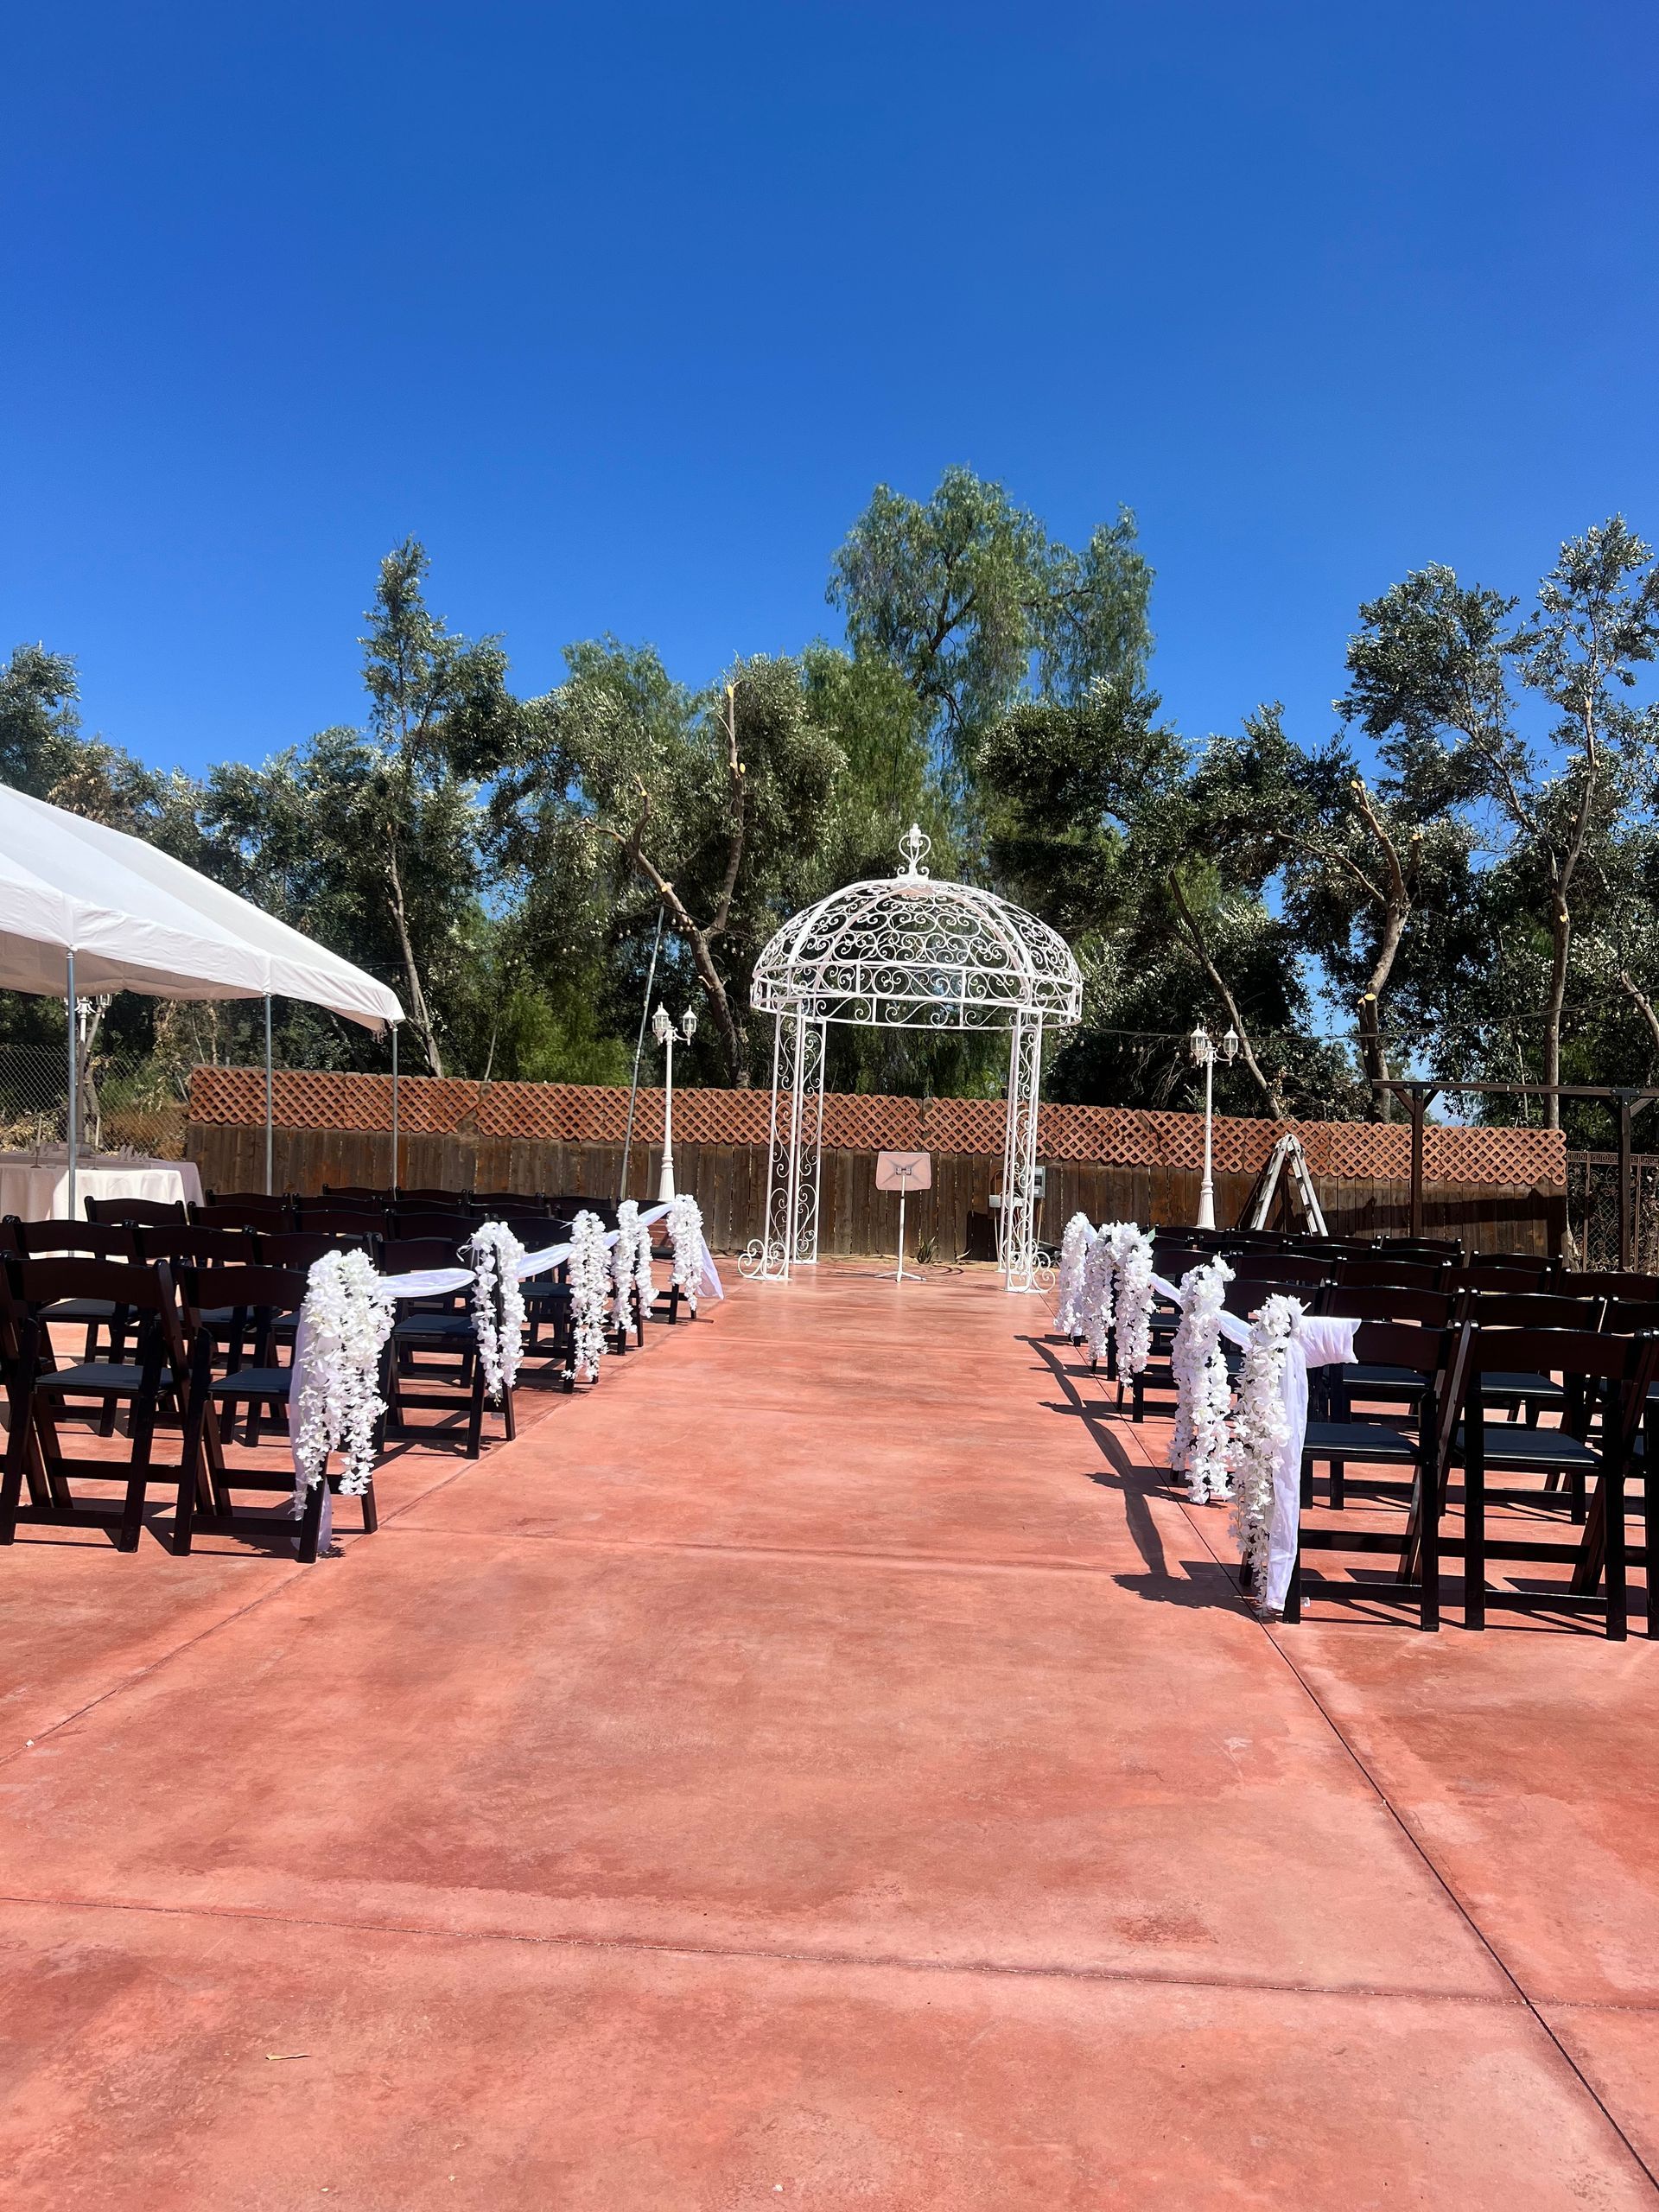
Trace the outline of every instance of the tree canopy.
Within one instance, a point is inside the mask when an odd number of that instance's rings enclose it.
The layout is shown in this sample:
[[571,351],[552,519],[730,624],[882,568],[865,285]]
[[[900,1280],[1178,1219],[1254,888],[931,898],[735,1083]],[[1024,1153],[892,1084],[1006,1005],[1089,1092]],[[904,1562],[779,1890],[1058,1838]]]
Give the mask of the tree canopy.
[[[1648,680],[1659,648],[1659,568],[1622,517],[1567,538],[1530,600],[1428,563],[1360,605],[1330,727],[1293,731],[1277,703],[1245,704],[1232,732],[1182,734],[1153,689],[1152,574],[1127,509],[1070,547],[997,485],[951,467],[925,499],[880,485],[830,560],[827,596],[845,631],[753,653],[694,683],[670,672],[652,645],[602,635],[566,646],[563,680],[540,697],[517,693],[504,639],[460,635],[432,608],[427,550],[409,537],[383,560],[365,621],[359,711],[260,763],[226,760],[195,779],[141,761],[84,727],[75,662],[60,649],[21,645],[0,668],[0,778],[156,842],[391,982],[433,1073],[626,1080],[652,960],[656,994],[703,1017],[686,1076],[737,1085],[766,1077],[771,1052],[748,1018],[748,980],[760,946],[791,911],[852,879],[889,874],[910,821],[927,828],[936,870],[989,883],[1046,917],[1073,944],[1086,978],[1084,1020],[1054,1048],[1049,1095],[1106,1103],[1168,1103],[1192,1096],[1185,1035],[1198,1018],[1243,1039],[1217,1095],[1230,1110],[1354,1116],[1389,1110],[1379,1081],[1405,1071],[1493,1079],[1651,1081],[1659,1069],[1659,716]],[[866,1090],[986,1091],[1001,1071],[982,1041],[850,1032],[832,1039],[831,1081]],[[108,1010],[103,1040],[173,1067],[249,1049],[247,1009],[164,1008],[124,998]],[[278,1048],[296,1065],[378,1065],[373,1041],[313,1009],[286,1007]],[[0,1044],[56,1034],[49,1008],[0,1001]]]

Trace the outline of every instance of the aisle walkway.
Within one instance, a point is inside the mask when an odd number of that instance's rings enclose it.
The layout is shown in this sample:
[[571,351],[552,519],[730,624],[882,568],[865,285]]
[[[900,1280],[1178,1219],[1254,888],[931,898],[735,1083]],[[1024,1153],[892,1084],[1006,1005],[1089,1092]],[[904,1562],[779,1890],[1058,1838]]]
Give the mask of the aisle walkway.
[[407,1477],[380,1534],[317,1567],[32,1543],[0,1560],[0,1648],[11,1655],[0,1768],[0,2158],[9,2207],[289,2212],[296,2206],[689,2212],[781,2202],[883,2208],[1649,2206],[1659,2148],[1659,1881],[1652,1769],[1656,1653],[1531,1630],[1426,1639],[1389,1624],[1264,1633],[1232,1601],[1215,1515],[1185,1513],[1143,1461],[1162,1437],[1097,1419],[1098,1395],[1037,1308],[969,1277],[912,1288],[829,1269],[786,1290],[743,1287],[703,1325],[671,1332],[483,1464]]

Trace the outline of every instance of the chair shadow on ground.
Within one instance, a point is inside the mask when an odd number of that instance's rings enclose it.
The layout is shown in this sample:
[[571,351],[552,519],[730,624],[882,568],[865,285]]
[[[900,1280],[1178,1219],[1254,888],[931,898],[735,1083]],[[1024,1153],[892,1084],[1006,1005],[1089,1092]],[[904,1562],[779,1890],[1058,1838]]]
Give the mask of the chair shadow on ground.
[[1063,1395],[1044,1402],[1045,1409],[1081,1421],[1106,1465],[1084,1471],[1087,1480],[1122,1496],[1128,1533],[1147,1571],[1143,1575],[1114,1575],[1116,1585],[1147,1602],[1200,1610],[1224,1609],[1249,1615],[1250,1610],[1238,1589],[1235,1574],[1220,1560],[1207,1554],[1170,1566],[1151,1506],[1154,1497],[1176,1503],[1168,1478],[1129,1458],[1112,1428],[1115,1414],[1110,1406],[1090,1403],[1077,1387],[1066,1359],[1074,1351],[1069,1343],[1028,1336],[1025,1340],[1043,1363]]

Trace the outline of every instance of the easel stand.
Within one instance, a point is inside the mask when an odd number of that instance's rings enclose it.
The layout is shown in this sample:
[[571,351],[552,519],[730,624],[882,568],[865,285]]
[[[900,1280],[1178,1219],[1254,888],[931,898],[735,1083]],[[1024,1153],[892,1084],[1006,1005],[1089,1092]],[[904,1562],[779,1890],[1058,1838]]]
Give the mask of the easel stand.
[[901,1185],[899,1192],[899,1217],[898,1255],[894,1278],[895,1281],[908,1280],[920,1281],[925,1280],[921,1272],[905,1267],[905,1226],[906,1190]]

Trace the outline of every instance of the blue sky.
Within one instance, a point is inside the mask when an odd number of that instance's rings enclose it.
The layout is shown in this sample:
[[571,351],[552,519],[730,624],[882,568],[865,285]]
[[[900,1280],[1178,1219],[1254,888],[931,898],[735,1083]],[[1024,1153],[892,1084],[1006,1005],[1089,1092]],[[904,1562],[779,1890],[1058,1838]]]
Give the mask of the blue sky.
[[970,464],[1073,540],[1128,503],[1155,570],[1156,680],[1178,724],[1198,736],[1278,696],[1298,736],[1325,735],[1357,602],[1430,558],[1514,590],[1535,582],[1560,537],[1617,508],[1656,535],[1655,162],[1659,10],[1629,4],[1049,4],[491,5],[74,6],[10,11],[3,193],[0,647],[35,637],[79,657],[88,721],[158,764],[254,758],[361,711],[355,642],[379,554],[410,531],[431,549],[434,601],[460,628],[504,632],[522,689],[556,681],[563,642],[604,629],[657,642],[677,674],[702,682],[737,652],[791,649],[836,626],[822,597],[830,552],[879,479],[923,496],[950,461]]

